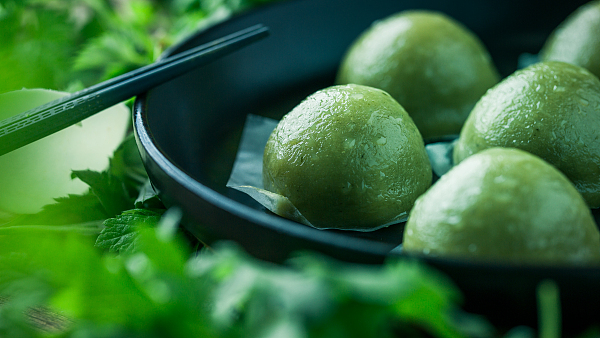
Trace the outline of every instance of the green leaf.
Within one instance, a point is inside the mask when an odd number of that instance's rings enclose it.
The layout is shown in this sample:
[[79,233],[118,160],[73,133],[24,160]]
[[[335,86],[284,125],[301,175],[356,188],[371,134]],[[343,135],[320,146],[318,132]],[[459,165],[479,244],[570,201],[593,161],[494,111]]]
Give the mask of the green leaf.
[[80,195],[68,195],[68,197],[63,197],[55,199],[57,203],[45,205],[42,210],[36,214],[20,215],[10,221],[7,225],[60,225],[77,224],[96,221],[101,221],[108,217],[108,215],[95,195],[91,193]]
[[78,178],[90,186],[92,192],[99,200],[102,206],[109,216],[114,216],[119,214],[122,212],[131,208],[133,204],[133,200],[130,196],[124,182],[107,171],[99,172],[88,170],[72,171],[72,178]]
[[136,251],[136,241],[138,234],[136,230],[141,226],[155,227],[158,223],[164,210],[155,211],[144,209],[134,209],[123,212],[117,217],[108,219],[103,223],[104,227],[96,240],[95,246],[113,252],[119,253],[132,252]]
[[[47,306],[73,319],[72,325],[66,328],[65,336],[73,336],[188,337],[276,337],[282,335],[292,337],[394,337],[398,332],[415,337],[448,337],[447,333],[432,328],[451,325],[446,315],[448,310],[458,309],[452,285],[449,281],[415,263],[393,262],[380,266],[351,265],[334,261],[314,254],[305,254],[287,266],[274,265],[251,258],[237,247],[217,246],[191,259],[189,249],[180,238],[171,239],[159,234],[161,226],[150,227],[141,225],[137,229],[136,250],[123,252],[118,256],[93,250],[88,241],[72,233],[60,233],[37,229],[0,228],[0,291],[0,296],[10,294],[14,304]],[[430,316],[447,323],[430,326],[431,321],[422,321],[413,314],[395,311],[399,301],[417,304],[406,308],[419,308],[435,297],[442,297],[441,301],[434,301],[428,309],[439,314]],[[8,318],[14,318],[16,306],[9,309]]]
[[142,188],[141,187],[138,197],[135,202],[135,208],[156,209],[163,209],[165,208],[156,191],[153,187],[152,183],[148,179],[146,183]]
[[[391,261],[381,267],[333,263],[328,266],[310,256],[295,260],[296,264],[322,277],[331,284],[334,296],[340,303],[332,318],[349,318],[345,324],[341,323],[335,332],[344,336],[353,336],[372,335],[382,330],[391,336],[395,330],[412,331],[417,327],[417,332],[427,333],[437,337],[461,337],[462,335],[452,322],[450,315],[453,311],[457,311],[460,298],[460,293],[450,280],[418,263],[405,261]],[[335,327],[328,325],[318,327],[327,337]],[[353,324],[359,322],[361,317],[364,317],[363,326],[358,327]]]
[[131,33],[127,34],[121,34],[117,32],[107,32],[102,35],[89,41],[81,51],[75,61],[73,69],[79,71],[84,70],[105,69],[104,74],[100,80],[105,80],[135,69],[147,64],[151,61],[147,59],[146,55],[147,51],[141,51],[136,48],[136,44],[132,42]]
[[140,158],[133,134],[129,134],[117,149],[110,160],[108,170],[101,172],[97,172],[89,170],[80,170],[72,172],[72,178],[78,178],[90,186],[91,192],[95,195],[106,212],[107,217],[114,217],[124,211],[132,208],[141,188],[146,182],[148,178]]
[[148,178],[142,161],[139,152],[133,133],[130,133],[116,150],[110,160],[109,170],[110,174],[122,180],[130,191],[136,195],[139,190],[147,182]]
[[103,33],[92,39],[88,40],[76,58],[74,69],[80,71],[94,71],[101,75],[100,79],[108,79],[148,64],[156,60],[164,48],[165,43],[170,44],[172,37],[164,33],[171,21],[171,16],[166,5],[158,6],[155,2],[147,0],[134,0],[121,2],[108,11],[104,11],[101,20],[106,28]]
[[364,266],[338,262],[313,253],[304,253],[290,262],[291,266],[278,266],[258,261],[247,256],[235,246],[215,246],[212,251],[205,251],[189,263],[191,276],[211,285],[215,289],[212,300],[211,317],[226,336],[267,336],[279,330],[289,330],[290,334],[306,337],[395,337],[398,332],[415,337],[464,337],[463,333],[455,326],[450,314],[457,312],[474,323],[487,323],[483,319],[461,312],[459,306],[460,294],[451,281],[437,273],[415,262],[389,262],[382,266]]
[[0,228],[0,297],[9,296],[13,306],[7,307],[0,306],[0,318],[16,318],[9,323],[8,330],[1,331],[4,322],[0,321],[0,332],[16,332],[16,325],[25,314],[20,310],[33,306],[45,306],[72,319],[72,324],[66,327],[60,336],[73,337],[215,337],[206,313],[206,296],[209,292],[204,284],[191,281],[185,272],[185,265],[190,253],[180,240],[163,240],[157,237],[155,229],[142,226],[138,233],[139,251],[116,256],[109,253],[100,253],[88,239],[71,232],[56,232],[45,229],[17,228]]
[[155,209],[164,209],[163,205],[150,187],[142,191],[143,184],[150,184],[142,163],[133,134],[129,134],[115,151],[110,161],[109,168],[103,172],[97,172],[89,170],[77,171],[72,172],[72,177],[80,179],[91,187],[87,193],[80,195],[71,194],[66,197],[55,198],[55,202],[44,206],[42,210],[35,214],[16,215],[4,213],[0,214],[0,225],[9,226],[38,225],[71,225],[77,230],[85,229],[96,233],[100,230],[99,226],[105,219],[119,215],[123,211],[134,208],[137,202],[138,208]]

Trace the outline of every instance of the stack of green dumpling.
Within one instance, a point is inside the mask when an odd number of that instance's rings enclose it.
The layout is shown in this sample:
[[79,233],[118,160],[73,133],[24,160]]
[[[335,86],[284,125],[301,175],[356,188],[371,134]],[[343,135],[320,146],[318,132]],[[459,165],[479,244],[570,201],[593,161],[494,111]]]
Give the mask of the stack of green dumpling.
[[[567,59],[562,52],[570,26],[582,28],[580,17],[596,31],[600,25],[600,1],[596,1],[572,15],[548,40],[541,54],[542,61],[514,73],[501,81],[488,53],[476,36],[461,24],[438,12],[415,10],[396,13],[373,24],[350,46],[341,63],[335,85],[312,94],[284,117],[269,138],[263,157],[263,177],[265,189],[286,197],[315,228],[369,231],[400,221],[409,214],[404,234],[405,252],[465,259],[524,264],[600,264],[600,233],[589,208],[600,208],[600,80],[593,74],[599,53],[587,51],[600,47],[600,34],[586,34],[590,47],[570,51],[585,57]],[[453,149],[454,167],[431,187],[432,171],[423,142],[460,134]]]
[[265,189],[287,197],[310,224],[318,228],[330,228],[368,231],[405,219],[415,200],[430,186],[432,179],[431,166],[424,147],[424,140],[458,133],[471,108],[482,94],[500,79],[487,51],[475,35],[459,23],[439,12],[427,11],[404,11],[377,22],[359,37],[349,49],[338,71],[337,85],[315,93],[286,115],[269,139],[264,154],[263,178]]
[[475,153],[491,147],[510,147],[522,149],[538,156],[556,167],[572,180],[591,208],[600,208],[600,80],[584,68],[558,61],[546,61],[534,64],[509,76],[487,93],[476,105],[465,124],[454,149],[454,162],[458,163]]
[[596,1],[581,8],[567,19],[549,38],[540,55],[541,61],[514,73],[497,84],[481,97],[470,114],[455,145],[453,157],[456,166],[418,200],[407,223],[404,238],[404,249],[408,252],[448,257],[517,263],[578,265],[600,263],[600,235],[589,208],[600,208],[600,80],[593,73],[600,50],[600,2]]

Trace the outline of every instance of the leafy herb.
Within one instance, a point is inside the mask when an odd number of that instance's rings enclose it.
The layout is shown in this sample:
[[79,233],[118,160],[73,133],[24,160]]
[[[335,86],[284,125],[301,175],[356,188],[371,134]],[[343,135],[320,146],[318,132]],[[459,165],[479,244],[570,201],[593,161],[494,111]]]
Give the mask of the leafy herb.
[[82,195],[70,195],[67,197],[56,198],[56,203],[44,206],[42,210],[36,214],[20,215],[15,217],[4,225],[62,225],[77,224],[96,221],[101,221],[109,216],[102,207],[98,199],[95,195],[89,193]]
[[92,192],[98,199],[108,215],[117,215],[124,210],[131,208],[132,202],[131,198],[128,195],[123,182],[108,172],[98,172],[87,170],[82,171],[73,171],[72,178],[78,178],[90,186]]
[[232,14],[271,0],[214,1],[192,0],[131,0],[127,1],[109,0],[5,0],[0,3],[0,32],[3,42],[0,46],[0,93],[23,88],[45,88],[70,91],[78,90],[129,71],[157,60],[165,49],[199,29],[223,19]]
[[114,218],[107,219],[103,224],[104,227],[98,236],[95,245],[100,248],[106,249],[112,252],[122,253],[135,251],[135,245],[137,234],[137,227],[141,226],[154,227],[157,225],[164,211],[165,210],[161,210],[134,209],[125,211],[118,216]]
[[211,316],[220,329],[237,331],[241,336],[267,337],[276,332],[285,337],[393,337],[405,332],[415,336],[456,337],[463,336],[451,320],[450,313],[458,310],[459,293],[448,280],[419,264],[405,261],[390,261],[382,267],[343,264],[315,254],[303,254],[290,262],[291,268],[265,264],[251,259],[236,247],[226,246],[200,255],[190,263],[192,276],[215,282],[214,305]]
[[[96,222],[101,223],[108,218],[115,217],[128,210],[133,209],[141,189],[149,181],[140,158],[134,137],[131,133],[117,149],[110,160],[108,169],[102,172],[88,170],[78,171],[73,171],[72,175],[73,179],[80,179],[91,187],[88,193],[80,195],[72,195],[56,198],[55,203],[44,206],[39,213],[28,215],[7,215],[0,219],[0,223],[6,226],[29,225],[69,225],[78,226],[83,223]],[[150,192],[145,190],[147,202],[145,204],[148,208],[164,208],[156,196],[152,199]],[[144,206],[143,202],[137,202],[139,206]]]
[[[110,254],[100,254],[89,240],[73,233],[59,233],[36,229],[13,228],[0,230],[0,236],[10,236],[11,244],[0,247],[0,260],[3,272],[0,278],[0,294],[8,297],[7,305],[2,307],[2,322],[9,320],[12,325],[6,325],[11,329],[23,326],[17,324],[26,322],[25,314],[11,311],[40,305],[71,318],[73,323],[60,336],[73,337],[87,333],[93,336],[112,336],[116,334],[133,337],[180,337],[201,336],[210,326],[202,324],[200,301],[201,294],[194,292],[193,286],[184,275],[184,265],[189,253],[181,243],[160,241],[153,229],[140,229],[140,250],[133,254],[117,256]],[[29,333],[24,337],[35,337],[43,335]]]
[[[342,264],[314,254],[303,253],[288,266],[271,265],[249,257],[234,245],[222,245],[191,258],[187,244],[178,236],[164,236],[174,224],[165,217],[154,228],[138,223],[136,244],[133,250],[122,250],[120,255],[95,250],[89,240],[74,233],[22,228],[0,229],[0,239],[11,238],[10,242],[0,248],[0,296],[7,300],[0,308],[0,335],[18,332],[25,337],[44,336],[39,331],[32,331],[24,324],[29,320],[22,309],[42,306],[69,318],[68,325],[62,328],[61,337],[78,337],[82,335],[93,337],[263,337],[274,336],[297,337],[363,337],[367,336],[390,337],[401,331],[419,337],[464,337],[451,321],[450,311],[458,311],[458,294],[451,283],[436,273],[416,263],[391,262],[382,267],[367,267]],[[421,317],[405,310],[427,308],[432,315]]]
[[134,204],[136,208],[154,209],[159,208],[165,208],[157,193],[149,180],[144,184],[140,190],[138,197]]
[[110,174],[118,178],[123,181],[130,194],[137,194],[141,187],[146,184],[148,177],[140,157],[135,139],[132,133],[130,133],[116,150],[110,162],[109,169]]

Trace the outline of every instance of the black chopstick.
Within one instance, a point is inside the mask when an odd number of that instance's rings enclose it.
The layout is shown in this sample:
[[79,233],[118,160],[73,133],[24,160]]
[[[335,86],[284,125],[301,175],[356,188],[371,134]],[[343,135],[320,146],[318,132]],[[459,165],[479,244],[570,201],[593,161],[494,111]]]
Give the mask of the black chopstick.
[[185,73],[195,68],[206,64],[243,47],[268,35],[268,29],[262,25],[256,25],[189,50],[158,61],[154,63],[50,102],[4,120],[0,121],[0,156],[61,130],[103,110],[126,100]]

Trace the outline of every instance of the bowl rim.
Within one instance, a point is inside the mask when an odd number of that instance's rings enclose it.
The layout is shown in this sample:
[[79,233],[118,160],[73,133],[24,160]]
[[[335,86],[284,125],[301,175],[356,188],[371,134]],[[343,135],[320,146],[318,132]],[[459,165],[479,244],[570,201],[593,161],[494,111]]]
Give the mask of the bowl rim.
[[[482,262],[445,257],[439,257],[417,254],[408,254],[398,250],[394,250],[394,246],[366,238],[351,236],[342,231],[326,231],[317,229],[265,212],[258,210],[228,197],[203,184],[192,177],[176,164],[159,145],[152,133],[147,121],[148,103],[148,97],[151,93],[152,89],[135,97],[132,112],[134,133],[144,164],[148,170],[149,161],[182,188],[188,192],[218,208],[255,225],[312,242],[332,246],[381,257],[382,261],[390,257],[409,257],[436,265],[452,265],[485,269],[489,268],[506,270],[523,269],[530,271],[534,270],[538,273],[549,274],[558,270],[568,273],[575,271],[600,271],[600,266],[551,266],[531,264],[522,265],[500,262]],[[160,58],[168,57],[185,49],[186,45],[191,43],[200,36],[220,27],[259,11],[266,7],[286,6],[290,4],[301,2],[301,0],[288,0],[271,3],[219,20],[212,24],[199,29],[168,48],[161,54]],[[156,186],[157,177],[150,181]]]
[[[487,270],[518,271],[528,272],[532,274],[551,275],[558,273],[581,273],[586,271],[594,273],[600,273],[600,266],[574,266],[526,264],[514,264],[502,262],[484,262],[448,257],[439,257],[413,253],[406,253],[375,240],[351,236],[341,231],[326,231],[317,229],[256,209],[223,195],[193,178],[175,163],[158,144],[152,133],[147,121],[147,99],[151,91],[138,95],[135,101],[133,109],[134,134],[145,166],[148,168],[148,161],[152,161],[155,166],[182,188],[214,206],[256,225],[288,235],[330,246],[342,248],[371,255],[381,256],[382,260],[395,257],[402,257],[414,259],[435,265],[444,265]],[[151,177],[151,181],[154,186],[159,186],[157,177]]]
[[[392,245],[365,238],[354,237],[341,232],[320,230],[258,210],[228,197],[203,184],[189,175],[185,170],[178,166],[160,146],[154,137],[147,121],[149,91],[141,94],[136,98],[133,108],[133,123],[135,138],[146,170],[154,166],[181,188],[214,206],[237,217],[250,222],[255,225],[293,237],[323,245],[341,248],[374,256],[379,256],[383,259],[388,256],[389,252],[393,249]],[[157,188],[159,195],[167,192],[161,191],[160,179],[152,175],[153,170],[148,170],[152,184]]]
[[[291,236],[308,243],[326,247],[332,250],[340,250],[370,257],[369,262],[380,264],[390,260],[401,259],[420,262],[437,269],[454,280],[456,286],[473,286],[476,281],[491,282],[491,285],[481,285],[482,290],[475,291],[481,301],[481,293],[496,291],[503,282],[513,286],[522,283],[522,289],[505,291],[522,295],[527,288],[527,298],[534,292],[534,285],[544,280],[552,279],[569,294],[574,294],[577,300],[600,299],[600,290],[596,287],[600,282],[600,266],[563,266],[528,264],[513,264],[502,262],[483,262],[445,257],[433,257],[394,250],[393,245],[366,238],[352,236],[341,231],[323,231],[259,210],[228,197],[195,179],[169,157],[168,153],[163,150],[155,137],[147,119],[149,98],[152,94],[153,90],[137,95],[132,111],[134,133],[140,154],[153,184],[159,192],[167,196],[174,191],[191,194],[209,205],[255,226],[279,233],[283,236]],[[249,13],[244,13],[199,30],[167,49],[161,57],[166,57],[180,51],[206,32],[244,16]],[[301,1],[291,0],[273,3],[268,6],[277,6]],[[585,306],[597,308],[597,304],[589,304]],[[177,202],[178,196],[170,196]],[[593,292],[583,296],[581,292]],[[170,187],[162,186],[168,184],[175,185]]]

